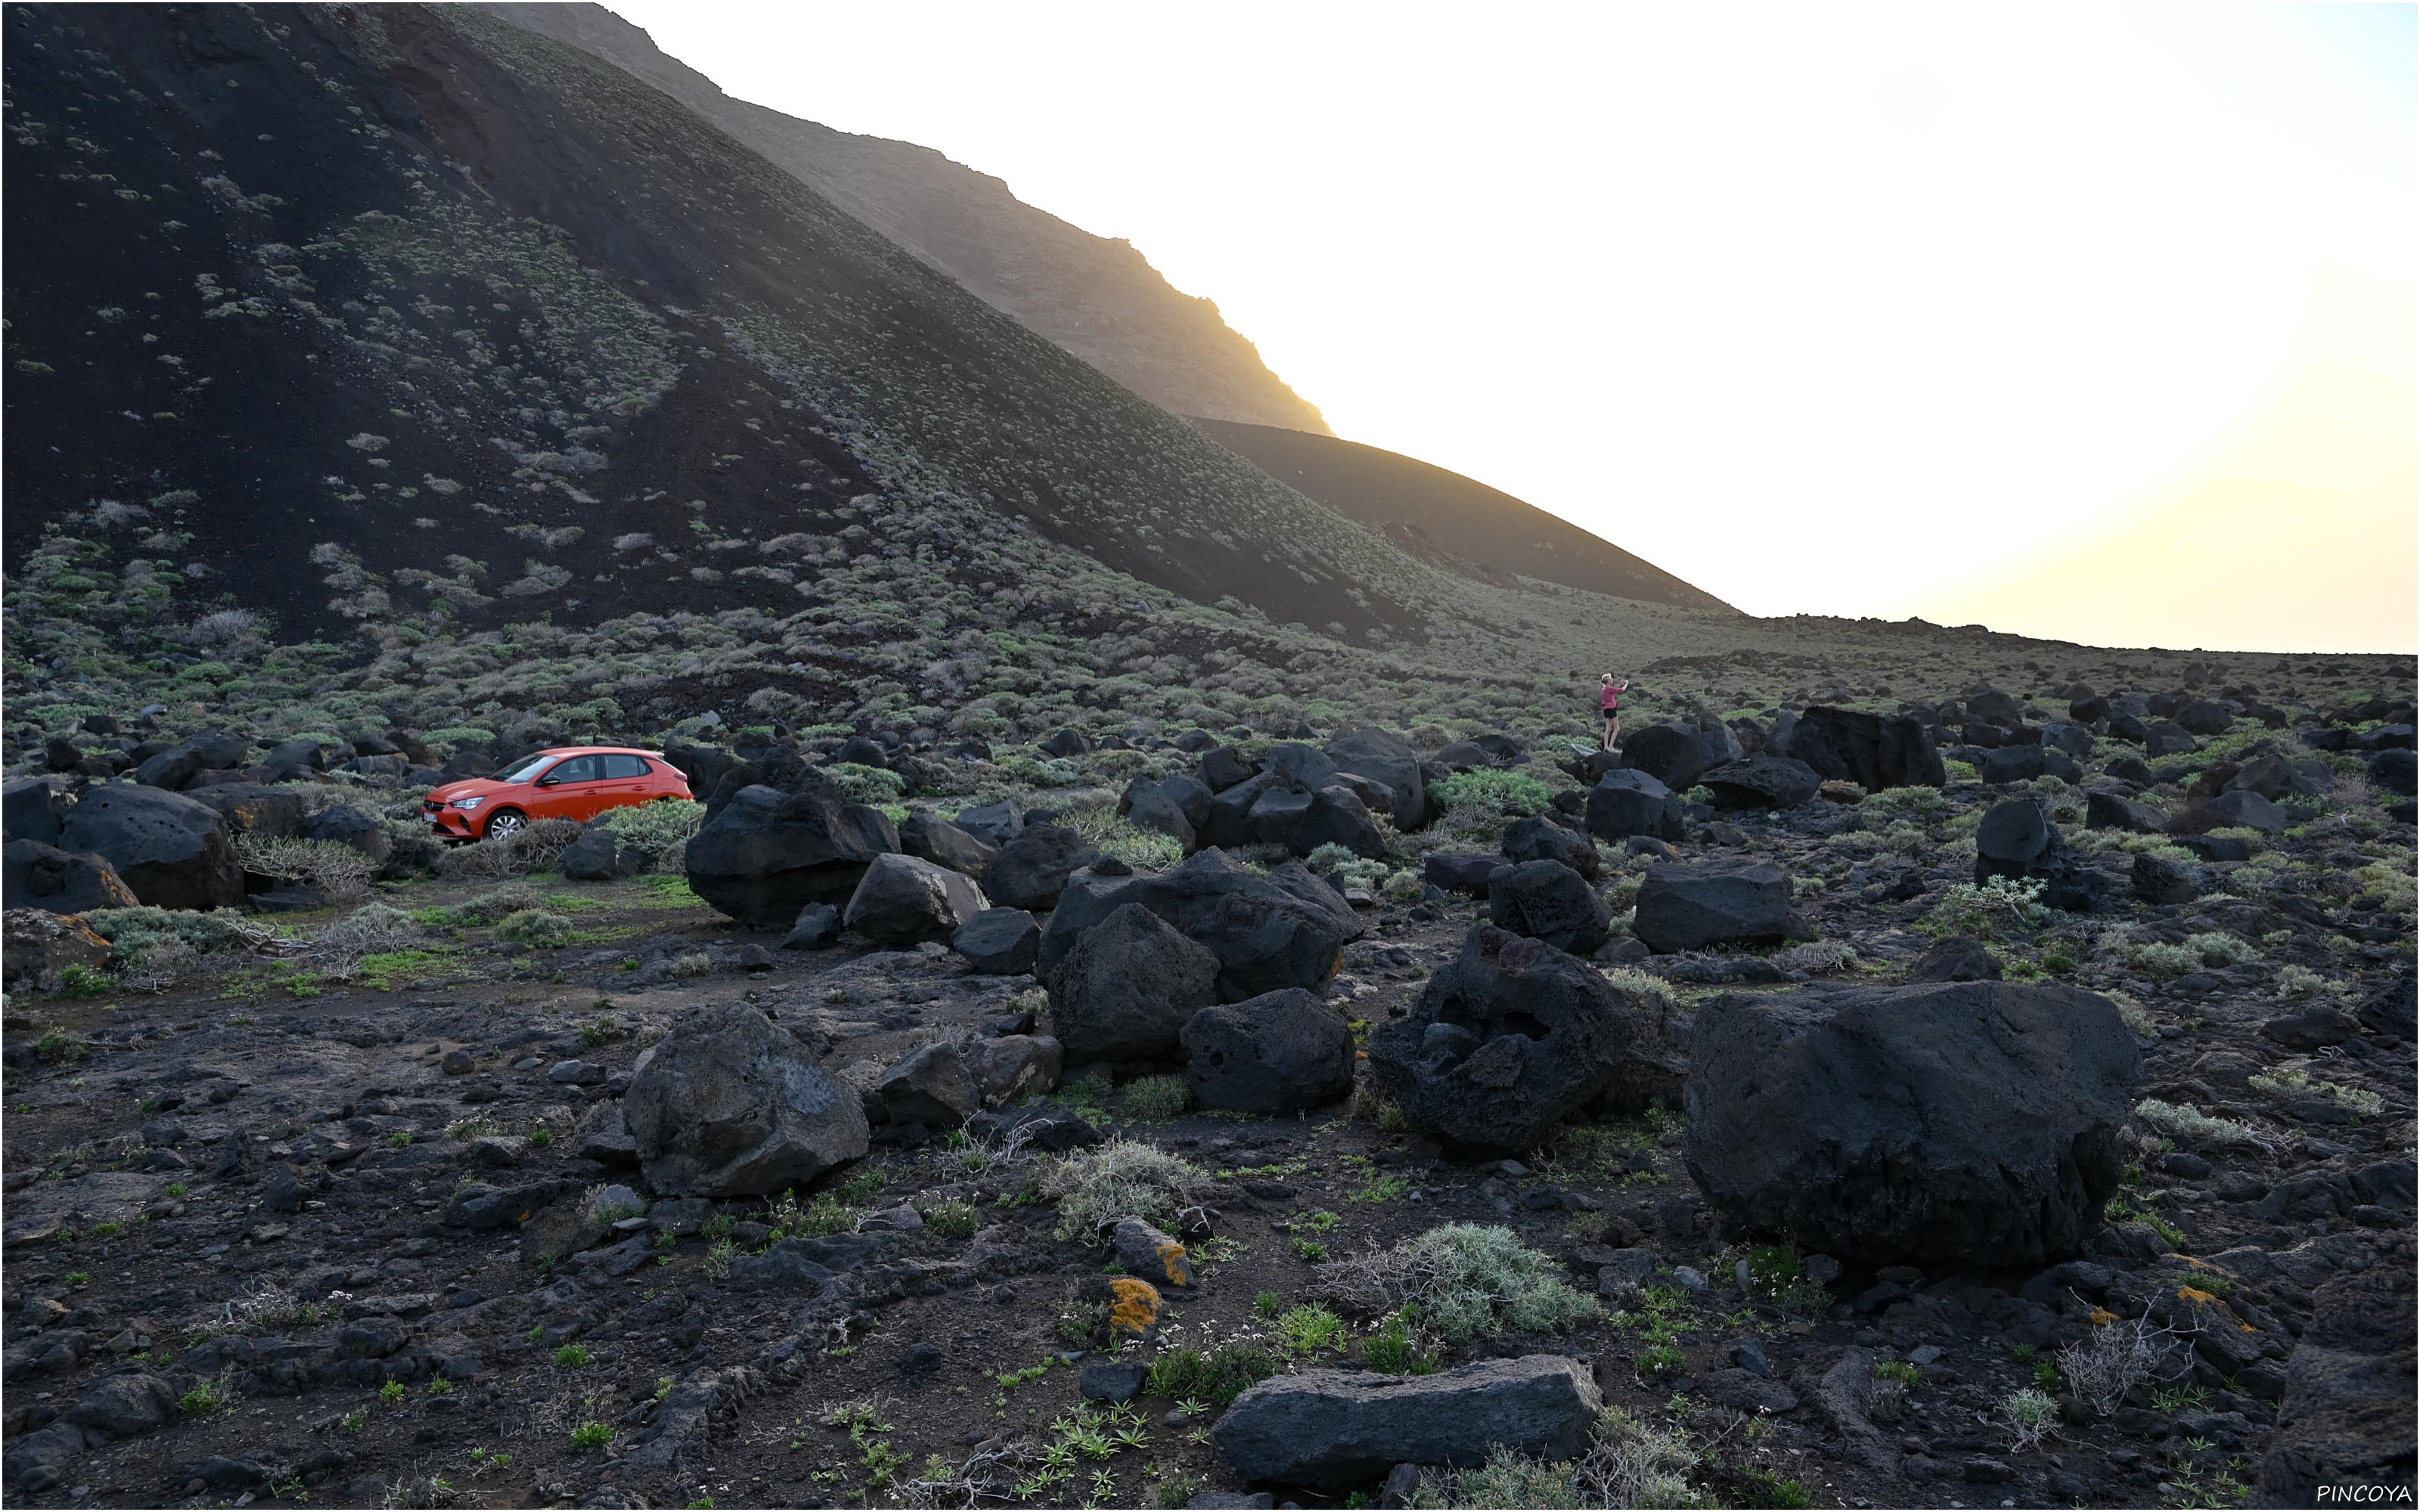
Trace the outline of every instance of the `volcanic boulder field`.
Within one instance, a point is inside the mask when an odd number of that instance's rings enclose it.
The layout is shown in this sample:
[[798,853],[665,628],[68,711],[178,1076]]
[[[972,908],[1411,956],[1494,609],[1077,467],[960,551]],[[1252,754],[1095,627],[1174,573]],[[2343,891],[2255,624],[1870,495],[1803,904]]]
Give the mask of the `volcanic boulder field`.
[[331,749],[92,716],[14,750],[8,793],[8,1487],[25,1504],[221,1504],[248,1493],[339,1504],[1975,1504],[2301,1503],[2322,1485],[2409,1477],[2412,1313],[2412,739],[2409,700],[2272,704],[2245,687],[2015,697],[1984,686],[1884,714],[1820,704],[1637,728],[1620,758],[1493,733],[1063,728],[1026,753],[897,737],[666,739],[701,795],[442,851],[415,828],[418,792],[518,753],[393,732]]

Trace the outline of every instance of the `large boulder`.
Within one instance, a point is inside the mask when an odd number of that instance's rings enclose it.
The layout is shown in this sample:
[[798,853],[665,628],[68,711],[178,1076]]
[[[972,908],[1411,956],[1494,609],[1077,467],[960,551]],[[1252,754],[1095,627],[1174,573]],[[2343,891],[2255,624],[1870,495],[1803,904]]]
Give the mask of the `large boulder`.
[[715,908],[737,920],[760,928],[788,928],[807,903],[845,903],[876,856],[898,851],[897,836],[887,817],[868,806],[848,803],[828,779],[809,767],[795,793],[755,783],[742,788],[688,841],[684,863],[690,887]]
[[949,939],[958,929],[990,906],[981,890],[963,874],[933,862],[900,854],[886,854],[874,858],[843,912],[844,925],[881,944],[897,946]]
[[1326,758],[1307,747],[1278,747],[1270,751],[1273,759],[1298,752],[1295,761],[1273,760],[1265,770],[1214,795],[1197,837],[1202,843],[1220,847],[1263,844],[1280,845],[1298,856],[1307,856],[1322,843],[1339,843],[1363,856],[1383,856],[1388,847],[1361,796],[1334,774],[1321,772]]
[[2395,748],[2378,750],[2369,760],[2366,769],[2369,781],[2381,791],[2409,797],[2420,789],[2420,762],[2412,750]]
[[1340,733],[1326,744],[1324,752],[1336,770],[1384,784],[1391,795],[1391,817],[1398,830],[1415,830],[1425,821],[1427,803],[1425,782],[1419,758],[1410,746],[1397,736],[1374,727],[1358,727]]
[[917,811],[898,827],[900,849],[905,855],[925,860],[974,879],[985,876],[997,855],[997,847],[956,825],[927,812]]
[[49,783],[37,779],[19,779],[6,782],[5,808],[0,808],[0,834],[10,840],[25,840],[54,845],[61,836],[63,820],[56,795]]
[[2413,1472],[2412,1402],[2415,1367],[2415,1312],[2413,1281],[2409,1265],[2384,1261],[2365,1271],[2330,1275],[2313,1289],[2313,1317],[2286,1361],[2284,1396],[2261,1471],[2257,1505],[2318,1506],[2329,1488],[2375,1488],[2373,1504],[2412,1504]]
[[1592,953],[1609,938],[1611,909],[1604,898],[1575,870],[1556,860],[1535,860],[1497,869],[1490,876],[1488,889],[1490,918],[1498,927],[1517,934],[1541,939],[1563,950],[1582,955]]
[[1978,828],[1974,881],[1979,886],[1993,877],[2040,880],[2044,886],[2041,901],[2052,907],[2071,911],[2090,910],[2100,890],[2095,876],[2080,856],[2067,845],[2042,799],[2028,795],[2008,798],[1987,810]]
[[2154,904],[2186,904],[2215,889],[2214,880],[2208,867],[2139,853],[2133,856],[2131,879],[2135,897]]
[[63,971],[71,966],[96,971],[107,960],[111,943],[99,935],[80,918],[31,907],[9,906],[0,917],[0,978],[10,992],[29,988],[48,991],[60,986]]
[[1881,1263],[1962,1264],[1997,1269],[2035,1266],[2075,1253],[2099,1228],[2122,1166],[2117,1136],[2132,1107],[2141,1062],[2133,1036],[2107,1000],[2066,987],[1980,981],[1721,996],[1699,1011],[1690,1038],[1683,1160],[1712,1204],[1748,1231],[1790,1239],[1813,1251]]
[[377,818],[355,806],[336,804],[303,817],[298,830],[302,838],[343,844],[381,864],[393,856],[394,842]]
[[1786,938],[1791,927],[1792,880],[1776,864],[1762,861],[1723,861],[1689,865],[1668,863],[1652,866],[1638,891],[1632,933],[1659,954],[1701,949],[1713,945],[1775,944]]
[[208,909],[240,905],[244,896],[243,874],[223,819],[213,809],[182,795],[145,786],[114,784],[88,789],[63,820],[60,849],[71,853],[94,853],[107,859],[140,903],[167,908]]
[[2112,829],[2139,834],[2156,834],[2164,831],[2165,820],[2155,809],[2122,794],[2095,790],[2086,793],[2086,825],[2087,828]]
[[1930,726],[1911,715],[1890,716],[1818,704],[1800,712],[1785,744],[1774,751],[1803,763],[1824,779],[1854,781],[1869,792],[1905,786],[1942,786],[1947,778]]
[[1603,1400],[1589,1365],[1567,1356],[1544,1354],[1476,1362],[1427,1376],[1389,1376],[1361,1371],[1313,1369],[1279,1376],[1246,1390],[1218,1418],[1211,1433],[1221,1455],[1243,1479],[1338,1489],[1374,1483],[1401,1463],[1475,1467],[1501,1449],[1547,1460],[1572,1460],[1587,1451]]
[[1144,874],[1097,868],[1074,876],[1044,930],[1036,965],[1040,975],[1053,971],[1083,934],[1125,903],[1136,903],[1218,958],[1217,999],[1233,1002],[1288,986],[1317,990],[1334,977],[1344,943],[1360,936],[1364,927],[1342,897],[1294,861],[1263,877],[1212,847],[1163,873]]
[[1446,891],[1481,899],[1487,895],[1490,880],[1496,871],[1507,868],[1510,864],[1498,856],[1430,851],[1422,856],[1422,878],[1425,883]]
[[1595,968],[1547,944],[1483,925],[1473,926],[1457,959],[1435,974],[1408,1015],[1383,1023],[1369,1039],[1373,1085],[1399,1106],[1411,1125],[1460,1148],[1518,1151],[1534,1148],[1582,1108],[1603,1105],[1632,1111],[1678,1091],[1680,1072],[1660,1011],[1618,990]]
[[1025,820],[1023,808],[1014,798],[962,810],[954,819],[955,825],[995,850],[1023,832]]
[[280,787],[247,781],[212,783],[186,787],[183,795],[219,812],[230,832],[274,837],[298,837],[307,817],[300,793],[289,787]]
[[1292,1115],[1342,1098],[1352,1090],[1357,1057],[1352,1031],[1342,1016],[1306,990],[1288,988],[1234,1003],[1204,1007],[1187,1020],[1180,1036],[1187,1082],[1199,1106],[1275,1117]]
[[955,1043],[944,1041],[922,1046],[887,1071],[875,1088],[892,1125],[920,1123],[934,1129],[955,1129],[982,1106],[983,1098]]
[[1012,976],[1032,971],[1037,958],[1041,935],[1040,926],[1031,913],[1022,909],[997,907],[979,912],[957,928],[951,939],[952,948],[966,958],[977,974]]
[[1620,840],[1640,835],[1671,841],[1683,838],[1683,807],[1666,783],[1648,772],[1624,768],[1605,772],[1588,792],[1584,810],[1590,834],[1603,840]]
[[1098,852],[1073,830],[1056,825],[1039,825],[1026,828],[1001,845],[985,873],[984,892],[998,904],[1040,913],[1054,908],[1069,877],[1094,859]]
[[1561,863],[1591,880],[1599,875],[1601,864],[1592,840],[1544,816],[1527,816],[1514,821],[1505,828],[1500,843],[1501,856],[1515,864],[1548,859]]
[[1625,767],[1652,777],[1668,790],[1679,793],[1692,787],[1709,764],[1704,741],[1696,728],[1671,724],[1655,724],[1627,732],[1622,737],[1621,756]]
[[1213,794],[1197,779],[1182,774],[1160,779],[1139,777],[1131,779],[1120,798],[1117,813],[1133,825],[1170,836],[1188,854],[1196,847],[1200,827],[1206,822]]
[[1719,810],[1797,808],[1813,800],[1824,780],[1811,766],[1792,758],[1759,753],[1710,768],[1699,776],[1699,782],[1712,792],[1714,806]]
[[998,1106],[1031,1096],[1047,1093],[1059,1086],[1064,1064],[1064,1049],[1053,1036],[1016,1034],[968,1040],[957,1045],[958,1058],[985,1106]]
[[1198,768],[1199,779],[1214,795],[1248,779],[1259,772],[1260,764],[1234,747],[1217,747],[1202,753]]
[[1218,1000],[1218,957],[1191,940],[1140,902],[1125,903],[1081,935],[1047,977],[1053,1034],[1073,1062],[1156,1063],[1179,1059],[1183,1028],[1195,1012]]
[[140,901],[106,858],[95,854],[74,855],[39,841],[11,839],[0,850],[0,903],[9,910],[37,909],[54,914],[81,914],[95,909],[135,906]]
[[814,1063],[814,1052],[752,1007],[734,1005],[691,1013],[654,1048],[631,1081],[622,1107],[647,1181],[659,1196],[738,1196],[802,1188],[834,1166],[867,1153],[870,1131],[858,1091]]
[[2168,821],[2165,831],[2172,835],[2199,835],[2217,828],[2248,827],[2266,835],[2282,834],[2294,821],[2277,805],[2251,791],[2226,792],[2208,801],[2193,805]]
[[586,829],[562,851],[557,865],[567,879],[581,881],[608,881],[620,874],[620,860],[616,839],[612,831],[601,827],[592,827]]

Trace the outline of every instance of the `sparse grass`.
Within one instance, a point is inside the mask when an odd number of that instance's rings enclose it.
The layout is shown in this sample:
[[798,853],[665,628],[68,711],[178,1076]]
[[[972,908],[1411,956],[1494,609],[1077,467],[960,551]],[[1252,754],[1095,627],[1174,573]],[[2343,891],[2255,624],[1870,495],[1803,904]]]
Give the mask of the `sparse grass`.
[[1176,1117],[1185,1111],[1191,1102],[1190,1090],[1184,1078],[1174,1075],[1156,1075],[1140,1079],[1128,1085],[1125,1094],[1125,1105],[1130,1117],[1144,1121],[1156,1122]]
[[2315,1079],[2299,1067],[2283,1067],[2251,1076],[2246,1083],[2252,1090],[2282,1101],[2302,1098],[2324,1098],[2364,1119],[2379,1117],[2385,1109],[2383,1099],[2366,1089]]
[[1286,1349],[1295,1355],[1310,1356],[1322,1352],[1342,1353],[1347,1334],[1342,1319],[1331,1310],[1312,1304],[1304,1304],[1286,1311],[1276,1319],[1279,1336]]
[[572,923],[562,915],[546,910],[534,908],[517,911],[501,921],[493,932],[498,939],[538,947],[555,946],[566,942],[574,933]]
[[1204,1350],[1185,1346],[1172,1347],[1156,1357],[1149,1367],[1144,1389],[1152,1395],[1177,1399],[1195,1398],[1226,1407],[1248,1387],[1277,1375],[1284,1366],[1283,1357],[1269,1344],[1254,1338],[1236,1338]]
[[1685,1507],[1708,1504],[1687,1479],[1703,1462],[1684,1429],[1654,1427],[1619,1408],[1606,1408],[1600,1415],[1590,1452],[1574,1461],[1547,1462],[1499,1447],[1478,1468],[1424,1472],[1406,1504],[1419,1508]]

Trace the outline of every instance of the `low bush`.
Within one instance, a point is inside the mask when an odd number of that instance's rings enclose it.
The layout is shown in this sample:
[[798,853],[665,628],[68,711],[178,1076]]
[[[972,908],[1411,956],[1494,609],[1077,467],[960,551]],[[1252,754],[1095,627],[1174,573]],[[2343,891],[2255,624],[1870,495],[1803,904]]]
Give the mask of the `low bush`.
[[1984,940],[2012,937],[2037,931],[2049,921],[2050,909],[2040,902],[2045,885],[2038,878],[2015,879],[1993,876],[1981,884],[1961,883],[1948,887],[1933,910],[1927,926],[1940,935],[1962,935]]
[[496,928],[495,934],[500,939],[535,946],[549,946],[562,944],[573,932],[571,921],[561,915],[541,909],[531,908],[518,911],[505,918]]
[[1371,1316],[1411,1308],[1419,1322],[1451,1343],[1508,1332],[1551,1332],[1591,1320],[1603,1312],[1597,1300],[1571,1287],[1555,1259],[1523,1243],[1509,1228],[1452,1223],[1401,1242],[1390,1248],[1328,1262],[1321,1280],[1329,1295]]
[[314,887],[332,901],[342,902],[362,896],[378,873],[380,863],[341,842],[240,832],[234,838],[237,854],[247,872]]
[[1449,810],[1475,809],[1499,815],[1528,816],[1544,813],[1551,808],[1555,790],[1541,779],[1524,772],[1483,769],[1456,774],[1433,785],[1430,790]]
[[1063,1240],[1096,1241],[1103,1231],[1126,1216],[1140,1217],[1163,1227],[1179,1227],[1187,1211],[1196,1207],[1212,1181],[1207,1172],[1146,1142],[1115,1139],[1063,1156],[1046,1168],[1038,1180],[1041,1195],[1057,1202],[1060,1218],[1055,1233]]
[[601,825],[614,836],[618,846],[644,857],[655,870],[679,869],[685,845],[702,825],[706,806],[701,802],[664,798],[655,802],[613,810],[601,820]]

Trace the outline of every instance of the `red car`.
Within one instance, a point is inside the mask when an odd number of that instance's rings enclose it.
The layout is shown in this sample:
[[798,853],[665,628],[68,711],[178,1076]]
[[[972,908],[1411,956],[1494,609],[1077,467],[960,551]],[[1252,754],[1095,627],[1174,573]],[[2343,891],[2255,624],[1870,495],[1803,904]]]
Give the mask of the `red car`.
[[659,751],[601,747],[570,747],[546,749],[524,758],[496,776],[453,782],[433,790],[424,800],[423,816],[439,836],[453,840],[508,838],[533,820],[554,818],[585,821],[613,808],[692,796],[686,779]]

